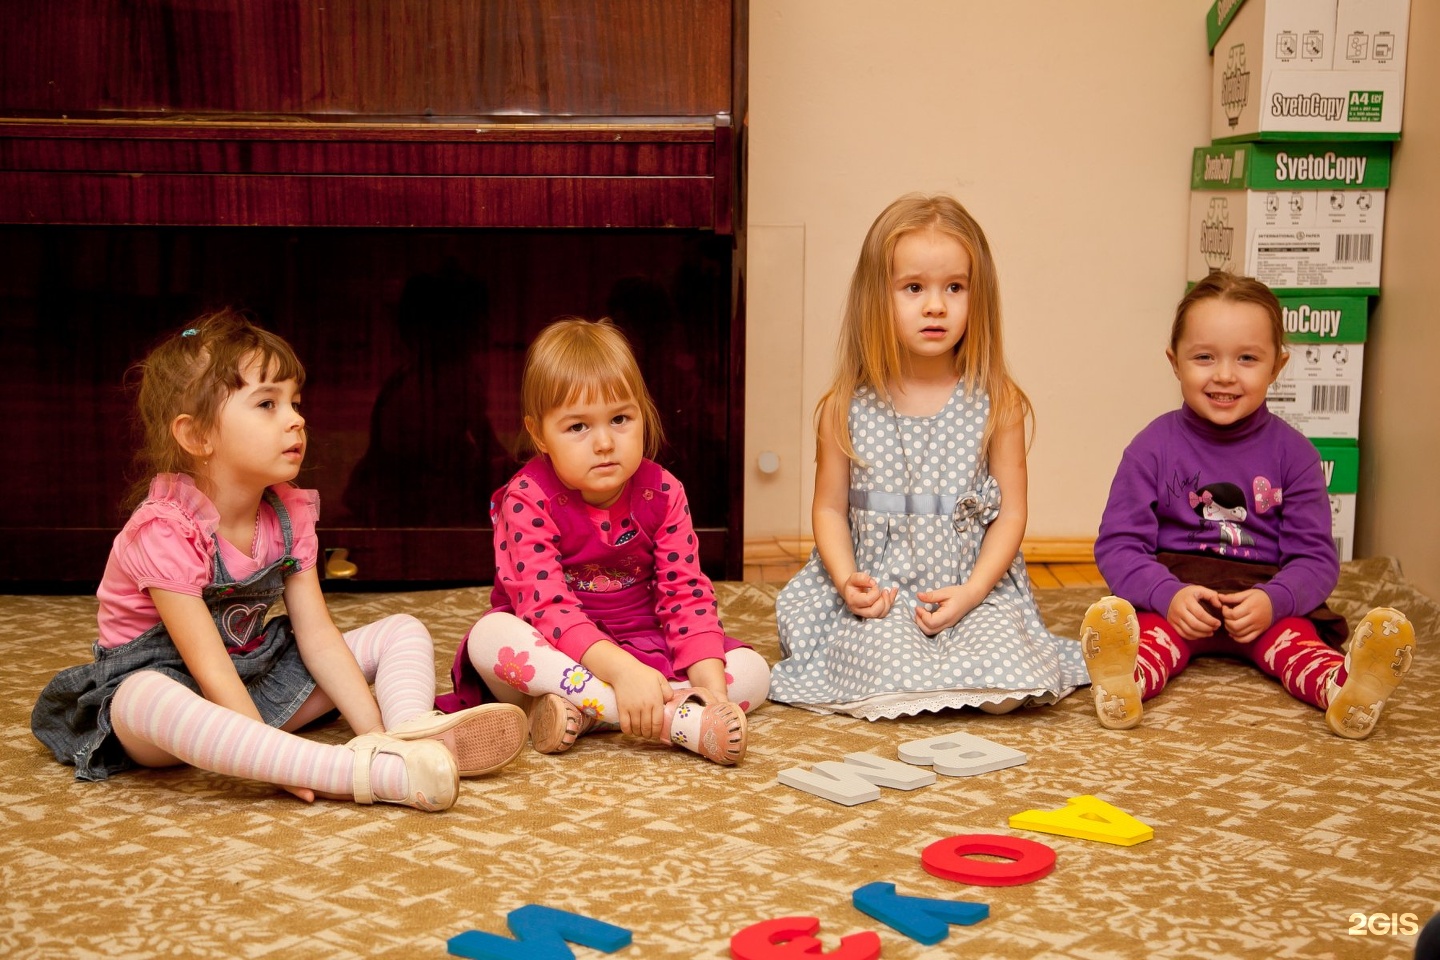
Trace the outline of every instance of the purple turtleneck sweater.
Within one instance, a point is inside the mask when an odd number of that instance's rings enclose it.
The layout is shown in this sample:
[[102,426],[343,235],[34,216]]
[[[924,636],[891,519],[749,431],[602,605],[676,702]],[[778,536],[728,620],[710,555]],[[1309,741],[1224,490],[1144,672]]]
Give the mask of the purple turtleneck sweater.
[[1097,564],[1112,592],[1142,609],[1165,615],[1175,594],[1185,585],[1155,558],[1157,552],[1191,553],[1278,566],[1280,572],[1259,587],[1270,597],[1275,618],[1304,615],[1321,605],[1336,585],[1340,565],[1332,537],[1329,501],[1318,451],[1305,437],[1262,405],[1254,414],[1228,427],[1217,426],[1184,407],[1162,415],[1145,427],[1126,448],[1111,488],[1095,548]]

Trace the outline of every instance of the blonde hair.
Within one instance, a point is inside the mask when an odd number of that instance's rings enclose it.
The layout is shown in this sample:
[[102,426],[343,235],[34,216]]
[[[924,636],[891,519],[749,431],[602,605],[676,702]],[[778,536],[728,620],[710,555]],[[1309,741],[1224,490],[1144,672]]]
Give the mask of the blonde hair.
[[151,476],[162,473],[181,473],[195,477],[200,460],[184,448],[173,434],[172,426],[177,417],[188,414],[198,435],[210,433],[226,400],[245,384],[244,369],[257,361],[267,381],[293,380],[303,387],[306,371],[285,339],[258,327],[241,311],[228,307],[200,316],[185,328],[168,335],[156,344],[145,358],[131,367],[127,376],[136,386],[136,415],[144,436],[135,458],[138,479],[127,500],[128,508],[138,504],[146,494]]
[[[858,460],[848,426],[848,402],[862,386],[888,397],[890,385],[905,374],[895,324],[891,286],[894,250],[901,237],[920,231],[933,229],[959,242],[971,260],[967,327],[954,353],[954,367],[968,395],[982,388],[990,399],[991,411],[982,436],[982,454],[987,456],[996,426],[1013,422],[1018,417],[1033,425],[1033,410],[1028,398],[1009,375],[1003,353],[998,279],[988,243],[980,226],[958,201],[949,196],[911,193],[894,201],[871,223],[850,282],[842,323],[835,377],[814,411],[817,430],[828,425],[849,459]],[[828,404],[831,423],[821,423]]]
[[[645,456],[654,460],[664,440],[658,411],[649,393],[627,339],[608,317],[592,322],[579,317],[562,317],[545,327],[527,351],[521,387],[521,411],[527,425],[537,430],[546,413],[571,402],[633,400],[641,409],[645,440]],[[519,436],[519,452],[522,457],[537,453],[529,428]]]
[[1228,302],[1255,304],[1264,310],[1270,323],[1271,335],[1277,358],[1287,352],[1285,331],[1281,306],[1276,296],[1269,287],[1259,280],[1222,271],[1213,271],[1193,286],[1178,304],[1172,325],[1169,348],[1174,353],[1184,332],[1188,312],[1197,303],[1212,299]]

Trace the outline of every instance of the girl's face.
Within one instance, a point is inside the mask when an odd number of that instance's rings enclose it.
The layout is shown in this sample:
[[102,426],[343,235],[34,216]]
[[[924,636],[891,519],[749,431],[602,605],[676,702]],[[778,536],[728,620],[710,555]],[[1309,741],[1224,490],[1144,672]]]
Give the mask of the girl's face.
[[1269,316],[1259,304],[1210,298],[1193,303],[1185,316],[1182,334],[1174,350],[1166,354],[1180,383],[1184,404],[1204,419],[1221,426],[1231,425],[1254,413],[1264,401],[1269,386],[1275,381],[1289,356],[1276,350]]
[[1246,507],[1240,506],[1232,508],[1213,503],[1204,505],[1202,514],[1204,518],[1216,522],[1228,522],[1243,523],[1247,515]]
[[549,456],[557,476],[567,487],[579,491],[587,504],[606,508],[617,500],[643,459],[645,432],[641,409],[633,398],[627,396],[614,400],[575,398],[547,412],[538,423],[528,416],[525,425],[538,451]]
[[947,366],[967,328],[971,263],[968,253],[958,240],[933,228],[908,233],[900,237],[894,248],[891,273],[891,293],[895,330],[902,352],[911,362],[943,359]]
[[295,380],[269,381],[258,360],[252,360],[241,370],[245,383],[220,406],[214,427],[206,439],[208,465],[206,474],[219,490],[238,485],[261,489],[292,480],[298,475],[306,449],[305,419],[300,412],[301,396]]

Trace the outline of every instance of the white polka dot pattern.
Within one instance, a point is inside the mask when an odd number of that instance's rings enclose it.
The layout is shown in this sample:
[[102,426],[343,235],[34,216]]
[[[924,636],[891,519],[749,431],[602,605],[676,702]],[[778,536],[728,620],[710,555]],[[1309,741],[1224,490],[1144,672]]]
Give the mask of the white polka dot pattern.
[[[1078,643],[1052,635],[1044,626],[1031,592],[1023,558],[1019,555],[988,597],[954,626],[930,638],[912,621],[917,593],[962,582],[972,573],[992,508],[957,526],[952,515],[901,515],[851,507],[850,521],[858,568],[872,574],[882,585],[900,587],[894,607],[884,619],[860,619],[848,612],[816,552],[776,599],[776,615],[783,660],[774,667],[770,698],[824,713],[839,712],[871,720],[1021,697],[1035,704],[1054,702],[1088,681]],[[934,418],[897,417],[888,403],[866,388],[852,401],[848,421],[859,462],[851,465],[852,490],[980,498],[997,504],[998,490],[980,456],[980,443],[990,404],[983,391],[967,397],[962,385]]]

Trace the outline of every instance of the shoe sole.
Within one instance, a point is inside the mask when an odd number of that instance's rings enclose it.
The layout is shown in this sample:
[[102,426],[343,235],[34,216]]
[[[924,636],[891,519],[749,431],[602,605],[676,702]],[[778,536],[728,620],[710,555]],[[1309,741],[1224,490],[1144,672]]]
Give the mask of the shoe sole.
[[1083,619],[1080,641],[1090,679],[1097,719],[1106,729],[1129,729],[1139,725],[1142,715],[1141,692],[1135,676],[1139,642],[1138,620],[1132,604],[1120,598],[1108,595],[1090,606]]
[[524,710],[512,704],[491,703],[452,714],[437,716],[431,724],[391,734],[399,739],[410,740],[431,739],[443,744],[455,758],[460,777],[472,777],[494,772],[512,762],[524,748],[527,732],[527,720]]
[[1349,647],[1347,681],[1326,710],[1326,723],[1335,734],[1349,739],[1364,739],[1373,732],[1385,703],[1409,670],[1412,663],[1415,639],[1413,627],[1405,616],[1392,608],[1377,608],[1368,612],[1355,629]]
[[579,710],[558,694],[544,694],[532,706],[527,722],[531,744],[537,752],[548,755],[566,752],[573,746],[578,738],[583,717]]

